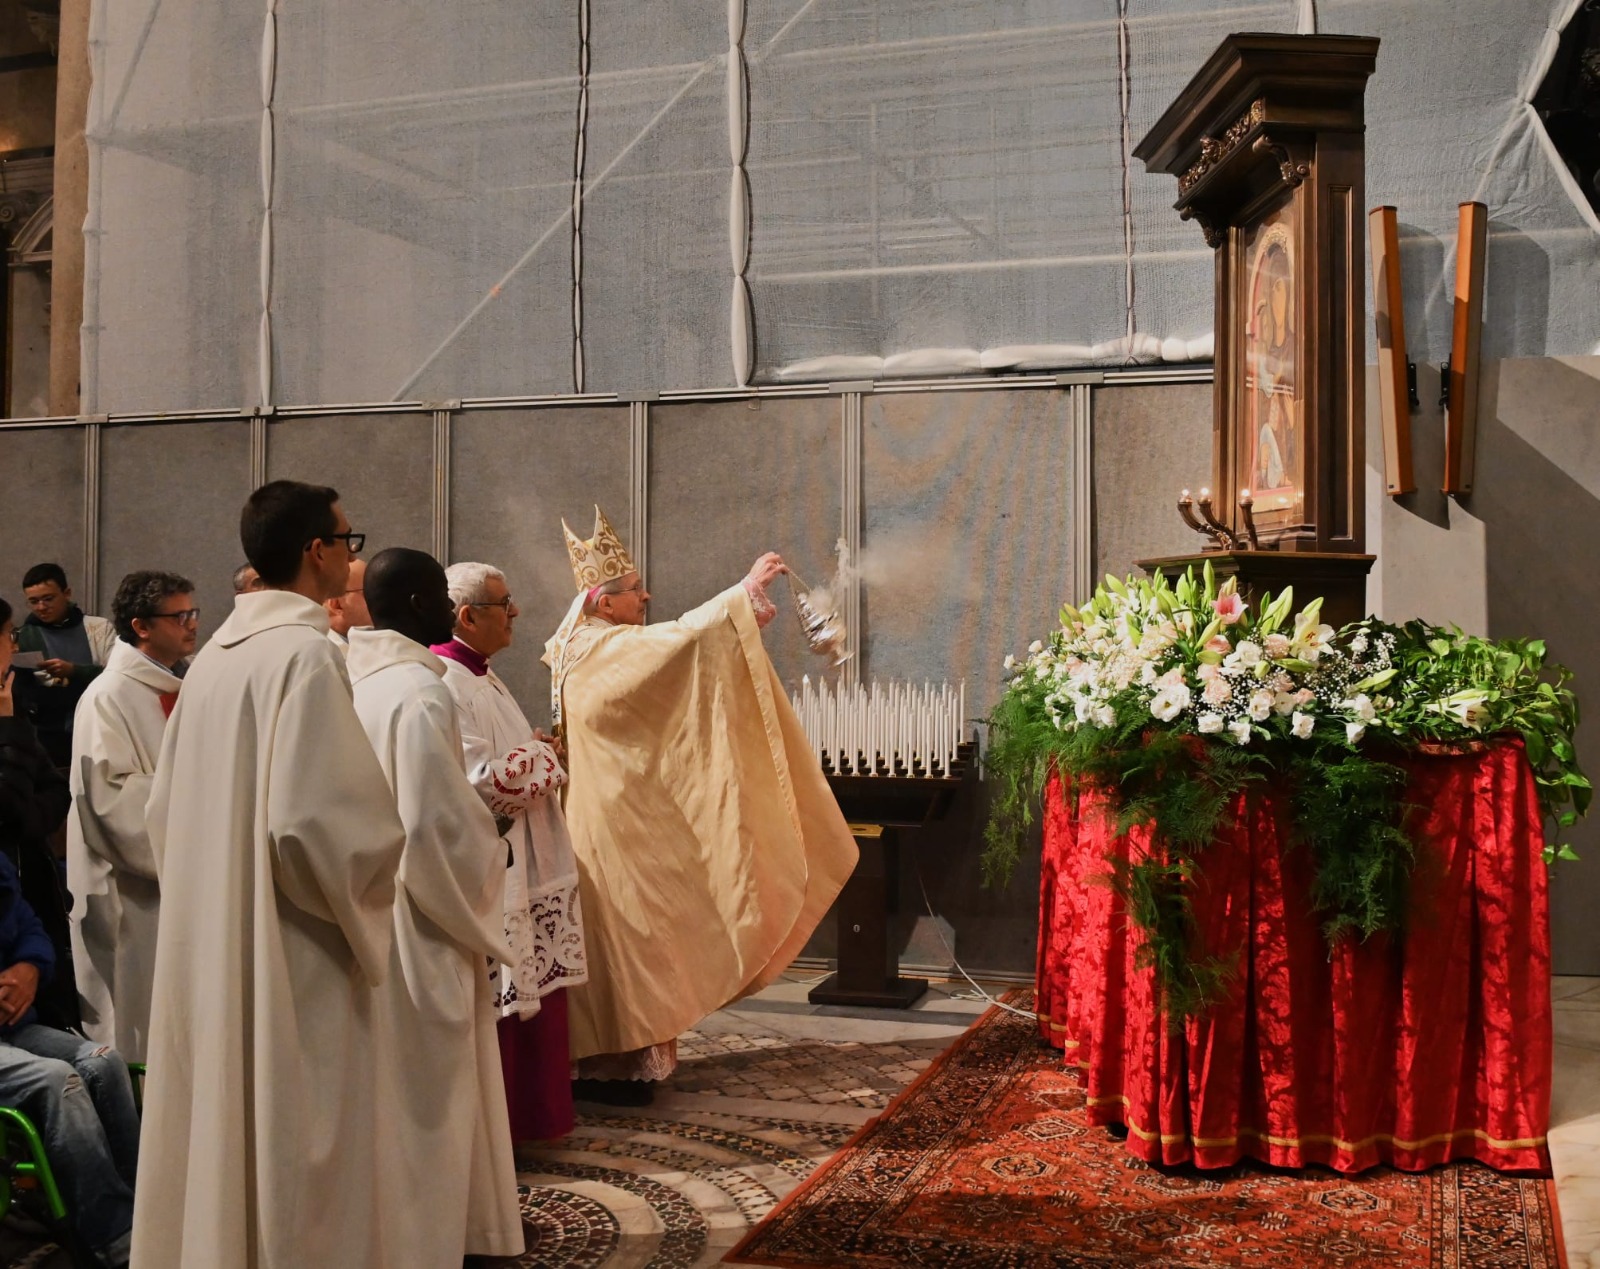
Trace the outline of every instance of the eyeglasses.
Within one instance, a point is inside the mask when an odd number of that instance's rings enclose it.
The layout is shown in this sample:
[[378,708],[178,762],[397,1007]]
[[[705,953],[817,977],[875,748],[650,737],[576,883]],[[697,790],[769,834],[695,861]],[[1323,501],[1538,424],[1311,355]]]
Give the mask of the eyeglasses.
[[495,601],[488,601],[470,602],[464,606],[473,607],[494,607],[503,609],[509,617],[510,608],[515,604],[512,598],[509,594],[502,599]]
[[342,533],[324,535],[312,541],[344,541],[350,554],[357,555],[363,550],[366,534],[359,532],[346,532]]
[[153,613],[143,615],[142,620],[153,620],[163,618],[173,619],[184,625],[197,625],[200,613],[199,608],[190,608],[170,613]]

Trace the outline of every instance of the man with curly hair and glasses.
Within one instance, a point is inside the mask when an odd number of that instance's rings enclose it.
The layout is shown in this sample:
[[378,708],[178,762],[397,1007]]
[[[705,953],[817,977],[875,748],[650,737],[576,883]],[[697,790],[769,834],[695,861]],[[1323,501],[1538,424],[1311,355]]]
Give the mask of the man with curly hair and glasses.
[[131,1062],[145,1061],[160,891],[145,824],[145,809],[166,724],[177,700],[184,660],[195,651],[199,614],[191,581],[171,572],[137,571],[122,578],[111,607],[118,640],[101,674],[88,687],[75,712],[70,780],[74,810],[68,821],[67,872],[72,895],[72,959],[84,1032],[94,1040],[115,1046]]

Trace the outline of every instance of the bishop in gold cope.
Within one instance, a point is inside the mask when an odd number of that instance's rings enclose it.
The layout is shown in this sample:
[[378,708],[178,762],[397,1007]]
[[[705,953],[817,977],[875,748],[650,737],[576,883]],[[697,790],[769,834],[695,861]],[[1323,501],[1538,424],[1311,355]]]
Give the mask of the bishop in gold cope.
[[637,1105],[649,1099],[649,1085],[674,1069],[676,1037],[711,1012],[774,981],[799,951],[849,877],[857,858],[856,845],[763,647],[761,631],[777,612],[765,589],[786,570],[777,554],[762,555],[745,578],[676,621],[646,625],[648,590],[620,538],[597,507],[593,536],[583,540],[563,523],[577,594],[543,657],[552,670],[552,713],[565,737],[570,775],[565,812],[578,864],[590,973],[587,985],[570,989],[572,1054],[578,1065],[581,1096]]

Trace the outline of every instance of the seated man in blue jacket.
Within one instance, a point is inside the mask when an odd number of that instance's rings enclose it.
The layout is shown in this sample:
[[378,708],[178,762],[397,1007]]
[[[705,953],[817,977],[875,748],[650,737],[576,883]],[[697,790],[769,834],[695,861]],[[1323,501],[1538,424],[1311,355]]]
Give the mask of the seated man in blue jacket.
[[139,1122],[127,1066],[115,1051],[37,1022],[33,1003],[38,986],[54,972],[55,954],[49,937],[21,893],[16,867],[0,852],[0,1105],[20,1110],[38,1127],[77,1239],[109,1269],[121,1269],[129,1263]]

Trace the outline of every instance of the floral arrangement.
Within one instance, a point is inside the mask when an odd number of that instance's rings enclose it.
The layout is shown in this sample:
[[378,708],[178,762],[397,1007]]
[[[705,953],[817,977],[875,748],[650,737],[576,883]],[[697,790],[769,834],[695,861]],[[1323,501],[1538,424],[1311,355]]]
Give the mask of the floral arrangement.
[[1292,589],[1248,605],[1231,579],[1219,586],[1208,562],[1199,578],[1191,570],[1179,581],[1109,577],[1082,609],[1062,608],[1060,628],[1019,659],[1006,657],[1007,688],[991,717],[986,768],[999,785],[986,835],[985,872],[991,881],[1008,878],[1020,854],[1039,793],[1052,770],[1070,782],[1087,781],[1113,799],[1122,829],[1150,824],[1165,848],[1144,862],[1117,866],[1111,877],[1147,938],[1145,951],[1175,1017],[1200,1009],[1224,986],[1233,966],[1195,947],[1185,893],[1226,809],[1250,782],[1270,775],[1290,791],[1294,840],[1312,851],[1316,870],[1312,897],[1330,941],[1354,932],[1364,936],[1398,926],[1414,848],[1405,826],[1404,772],[1389,759],[1425,744],[1460,744],[1501,732],[1521,735],[1557,838],[1544,848],[1547,862],[1576,856],[1558,837],[1586,811],[1592,793],[1572,747],[1579,712],[1567,669],[1548,664],[1540,641],[1491,641],[1419,622],[1395,627],[1370,618],[1337,631],[1321,620],[1320,598],[1295,611]]

